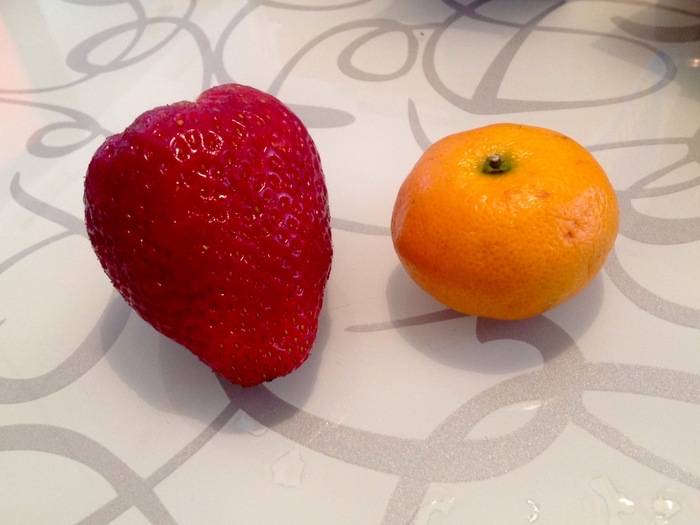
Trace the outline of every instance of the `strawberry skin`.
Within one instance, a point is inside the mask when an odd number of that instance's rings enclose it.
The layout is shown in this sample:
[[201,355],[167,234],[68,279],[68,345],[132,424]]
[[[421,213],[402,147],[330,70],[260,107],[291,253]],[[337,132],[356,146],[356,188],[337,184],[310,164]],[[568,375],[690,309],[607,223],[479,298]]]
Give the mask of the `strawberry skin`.
[[195,102],[179,102],[150,110],[138,117],[124,132],[110,137],[96,150],[86,173],[84,198],[86,227],[92,246],[108,277],[130,306],[158,331],[189,349],[218,374],[241,386],[252,386],[289,373],[306,360],[316,337],[324,290],[330,271],[332,251],[328,196],[318,152],[306,128],[294,113],[272,96],[247,86],[228,84],[206,90]]

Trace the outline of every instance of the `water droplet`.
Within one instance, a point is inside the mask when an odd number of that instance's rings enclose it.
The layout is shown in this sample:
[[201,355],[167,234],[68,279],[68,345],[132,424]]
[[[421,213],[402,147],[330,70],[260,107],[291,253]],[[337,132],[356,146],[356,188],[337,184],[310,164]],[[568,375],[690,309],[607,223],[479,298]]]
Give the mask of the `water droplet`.
[[538,400],[527,400],[502,407],[487,415],[472,428],[467,437],[474,440],[503,436],[515,432],[528,424],[536,415],[538,410],[543,406],[543,402]]
[[635,503],[617,490],[610,479],[606,476],[601,476],[590,481],[590,485],[593,490],[603,498],[607,506],[609,515],[608,525],[623,525],[622,516],[635,513]]
[[680,503],[660,494],[652,503],[653,510],[656,513],[657,523],[666,525],[672,517],[682,510]]
[[246,432],[257,437],[266,433],[268,429],[264,426],[249,416],[249,415],[242,411],[238,411],[233,422],[234,429],[239,432]]
[[530,513],[528,517],[528,522],[530,523],[534,523],[539,517],[540,510],[538,505],[531,499],[527,499],[527,502],[531,509]]
[[301,480],[304,467],[304,462],[302,461],[299,449],[294,449],[274,462],[272,466],[273,478],[273,482],[288,487],[292,487],[301,488]]
[[432,515],[437,512],[446,515],[451,511],[455,503],[455,497],[445,497],[440,499],[436,499],[424,504],[418,509],[409,523],[409,525],[429,525]]

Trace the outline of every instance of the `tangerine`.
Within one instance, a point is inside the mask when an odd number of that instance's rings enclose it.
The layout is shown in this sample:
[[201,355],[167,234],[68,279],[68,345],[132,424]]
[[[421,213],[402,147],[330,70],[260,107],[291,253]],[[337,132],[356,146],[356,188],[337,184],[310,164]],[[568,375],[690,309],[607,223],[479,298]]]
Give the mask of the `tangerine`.
[[566,301],[585,288],[601,269],[616,240],[619,221],[619,209],[615,192],[603,168],[583,146],[563,134],[544,128],[508,123],[501,123],[450,135],[436,142],[425,151],[401,186],[392,212],[391,231],[393,244],[400,260],[410,277],[429,294],[450,308],[469,315],[508,320],[522,319],[540,314]]

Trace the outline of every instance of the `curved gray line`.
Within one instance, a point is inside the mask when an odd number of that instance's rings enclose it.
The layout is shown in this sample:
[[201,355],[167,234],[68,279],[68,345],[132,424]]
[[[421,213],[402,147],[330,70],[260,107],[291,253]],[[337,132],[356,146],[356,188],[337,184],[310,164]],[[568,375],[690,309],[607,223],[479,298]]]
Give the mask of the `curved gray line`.
[[105,354],[114,344],[119,337],[125,326],[131,310],[117,293],[113,291],[107,306],[94,327],[72,354],[52,370],[42,375],[30,378],[12,378],[0,377],[0,404],[9,404],[24,403],[45,397],[66,387],[86,373],[103,358]]
[[354,115],[343,110],[328,107],[297,104],[288,104],[288,106],[302,121],[307,128],[325,129],[349,126],[356,120]]
[[[202,90],[207,89],[216,73],[216,68],[210,43],[206,33],[197,25],[191,22],[188,18],[194,8],[194,2],[191,2],[188,12],[182,18],[170,17],[154,17],[141,19],[111,27],[93,35],[83,41],[73,48],[67,57],[68,64],[74,70],[87,72],[92,76],[125,68],[155,54],[163,48],[183,30],[187,32],[193,39],[199,50],[203,66]],[[110,62],[98,65],[89,62],[88,58],[92,50],[104,43],[133,29],[137,31],[131,43]],[[158,43],[150,48],[128,59],[123,59],[138,43],[147,26],[155,24],[172,24],[176,27]]]
[[[391,80],[399,78],[407,73],[413,66],[418,56],[419,44],[417,39],[410,28],[400,23],[396,22],[393,29],[388,29],[388,27],[379,27],[357,38],[345,47],[339,54],[337,59],[340,70],[350,78],[368,82],[378,82]],[[386,73],[372,73],[361,70],[353,65],[352,60],[354,53],[373,39],[390,32],[398,32],[406,36],[408,44],[406,56],[403,64],[394,71]]]
[[[514,28],[519,28],[523,27],[523,24],[516,22],[512,22],[495,18],[479,13],[478,9],[488,4],[493,2],[493,0],[474,0],[465,5],[453,0],[443,0],[443,2],[453,8],[457,14],[476,20],[486,22],[495,25]],[[557,9],[567,2],[567,0],[562,0],[555,5]]]
[[[584,363],[583,358],[568,334],[547,318],[541,317],[526,322],[500,323],[479,319],[477,325],[478,338],[483,342],[497,339],[510,338],[534,344],[543,355],[547,372],[538,371],[518,376],[492,387],[465,403],[442,423],[427,440],[409,439],[380,435],[334,423],[304,411],[283,400],[263,386],[247,390],[222,381],[222,386],[232,400],[259,422],[284,436],[321,453],[361,466],[400,475],[410,475],[416,468],[429,475],[433,481],[452,480],[465,481],[474,480],[473,473],[457,475],[454,471],[455,465],[470,469],[473,465],[473,458],[489,456],[482,452],[499,444],[465,443],[462,439],[474,425],[494,409],[522,400],[524,394],[526,400],[563,396],[568,400],[571,393],[557,389],[550,379],[573,374]],[[468,447],[467,464],[454,456],[446,462],[444,447],[462,449]],[[488,471],[493,461],[484,459],[482,467],[488,470],[479,474],[479,479],[504,473],[499,469]],[[423,457],[431,460],[414,466],[415,457]],[[344,444],[353,442],[352,450],[347,450]]]
[[39,250],[53,243],[70,236],[73,235],[73,232],[66,231],[45,239],[34,244],[14,254],[10,257],[0,263],[0,275],[6,271],[11,267],[26,257]]
[[676,219],[653,217],[638,212],[631,203],[634,199],[658,197],[690,189],[700,185],[700,176],[682,182],[656,187],[647,187],[651,184],[684,165],[700,162],[700,129],[691,137],[637,140],[595,145],[588,148],[591,152],[615,149],[661,145],[684,145],[688,148],[686,155],[680,159],[639,179],[627,188],[617,192],[621,212],[620,221],[620,234],[639,242],[660,245],[668,245],[694,242],[700,239],[700,217],[680,218]]
[[314,5],[284,4],[286,3],[273,0],[258,0],[261,5],[282,9],[301,11],[325,11],[340,10],[358,6],[371,2],[373,0],[357,0],[341,4],[328,6]]
[[585,147],[591,152],[625,148],[628,147],[636,147],[662,145],[674,145],[686,143],[689,139],[686,137],[665,137],[667,138],[649,139],[642,139],[626,141],[614,142],[593,145]]
[[174,472],[202,448],[207,443],[222,430],[225,425],[233,418],[240,408],[238,404],[230,402],[204,430],[174,456],[147,478],[148,483],[152,486],[155,487]]
[[[694,135],[686,138],[649,140],[639,141],[632,141],[614,144],[612,147],[616,148],[635,147],[645,145],[685,145],[687,149],[686,155],[677,161],[666,166],[634,182],[627,191],[633,191],[633,198],[653,197],[691,188],[700,184],[700,177],[683,182],[658,188],[645,188],[645,187],[685,164],[689,164],[696,162],[700,163],[700,127]],[[604,149],[612,149],[610,146]],[[596,149],[603,149],[599,147]]]
[[[126,56],[134,49],[144,33],[146,25],[142,23],[146,18],[146,14],[144,9],[140,2],[136,1],[131,1],[130,4],[136,16],[136,23],[138,24],[134,36],[131,40],[117,56],[113,62],[117,62],[122,58]],[[79,71],[81,70],[75,67],[76,61],[74,55],[79,48],[86,42],[94,38],[97,35],[93,35],[76,46],[66,55],[66,64],[73,69]],[[83,57],[87,57],[89,53],[89,49],[87,53],[83,53]],[[77,62],[79,65],[80,61]],[[110,31],[109,29],[105,31]]]
[[30,212],[65,228],[67,233],[74,234],[87,238],[84,222],[71,214],[40,200],[26,192],[20,183],[20,173],[18,172],[13,177],[10,184],[10,193],[15,202]]
[[587,390],[603,391],[634,394],[654,397],[700,405],[700,375],[684,371],[641,365],[632,365],[616,363],[587,363],[584,371],[585,385]]
[[445,309],[437,311],[428,313],[399,319],[376,323],[352,325],[345,328],[346,331],[359,333],[376,332],[390,330],[407,327],[446,321],[466,316],[463,314],[451,309]]
[[[199,451],[215,436],[219,433],[228,421],[232,419],[239,409],[234,403],[229,403],[209,425],[189,443],[163,465],[143,481],[133,480],[130,490],[121,490],[116,497],[91,514],[88,518],[80,522],[80,525],[100,525],[111,522],[131,507],[137,507],[146,515],[158,515],[155,524],[163,524],[174,523],[169,516],[158,516],[160,503],[154,504],[153,498],[138,505],[135,495],[138,491],[144,492],[150,496],[151,492],[156,497],[153,489]],[[148,507],[145,513],[143,507]]]
[[[27,106],[59,113],[73,119],[72,122],[53,123],[38,129],[29,138],[27,144],[27,152],[41,158],[50,158],[64,156],[75,151],[97,136],[109,136],[111,132],[103,128],[94,118],[87,114],[70,108],[50,104],[9,99],[0,97],[0,103],[4,103],[22,106]],[[63,127],[73,129],[82,129],[89,133],[88,137],[71,145],[63,146],[46,146],[41,140],[50,132]]]
[[321,43],[329,38],[350,30],[364,28],[374,28],[377,30],[385,29],[391,31],[391,28],[398,26],[401,27],[406,27],[393,19],[387,19],[368,19],[356,20],[341,24],[323,32],[310,40],[295,53],[280,70],[269,86],[268,91],[270,94],[277,95],[281,89],[282,85],[293,69],[301,60],[304,56]]
[[25,89],[6,89],[0,88],[0,94],[9,95],[17,95],[38,94],[49,93],[64,90],[81,84],[93,78],[91,75],[85,75],[75,80],[65,83],[45,87]]
[[407,108],[409,128],[410,128],[414,139],[419,147],[424,151],[430,147],[433,141],[428,137],[424,129],[420,120],[415,102],[411,99],[408,99],[408,108]]
[[[591,391],[602,391],[641,395],[700,405],[700,376],[686,372],[647,366],[610,363],[587,363],[582,372],[584,389]],[[661,457],[646,448],[636,444],[622,432],[610,426],[588,412],[581,402],[578,409],[572,416],[572,422],[578,425],[596,438],[646,467],[687,485],[700,491],[700,477]]]
[[[186,18],[164,17],[154,17],[141,19],[114,26],[93,35],[83,41],[72,49],[67,56],[66,60],[70,67],[76,71],[101,72],[109,72],[129,66],[153,55],[163,48],[184,29],[188,28],[190,33],[198,44],[203,58],[208,50],[208,40],[200,27],[194,24],[188,24]],[[114,59],[107,63],[98,65],[88,62],[87,58],[93,49],[115,37],[127,32],[133,29],[137,31],[134,38]],[[158,43],[152,47],[126,60],[122,60],[135,48],[148,25],[171,24],[176,27]],[[196,34],[191,31],[197,29]]]
[[[448,27],[463,15],[459,12],[448,18],[443,26],[432,34],[425,47],[423,66],[426,78],[435,91],[454,106],[474,114],[490,114],[517,113],[529,111],[556,110],[592,107],[615,104],[637,99],[655,92],[672,82],[677,73],[677,68],[670,56],[661,50],[650,45],[632,38],[586,30],[566,29],[555,27],[537,26],[538,22],[566,2],[559,2],[551,8],[546,9],[527,23],[515,26],[520,28],[502,48],[483,76],[471,98],[464,97],[451,90],[442,82],[435,66],[434,59],[438,42]],[[535,31],[602,36],[613,39],[624,41],[649,50],[663,62],[667,72],[652,86],[631,94],[603,99],[572,101],[542,101],[499,98],[497,94],[501,83],[508,69],[509,65],[528,36]],[[469,17],[473,16],[472,11],[467,11]]]
[[[222,383],[224,389],[232,400],[253,418],[281,435],[315,451],[340,460],[371,469],[398,475],[402,478],[390,503],[391,513],[402,505],[412,512],[419,504],[420,488],[427,479],[433,482],[462,482],[488,478],[504,474],[516,467],[531,461],[534,451],[543,450],[557,435],[556,428],[561,429],[566,422],[566,410],[560,410],[572,396],[571,392],[552,391],[550,376],[559,376],[569,362],[582,362],[579,352],[569,352],[569,357],[556,359],[563,350],[562,330],[543,317],[528,328],[527,323],[512,324],[513,335],[522,331],[526,340],[543,336],[537,327],[545,327],[551,333],[544,347],[546,366],[553,367],[548,374],[529,373],[493,387],[463,405],[442,423],[427,440],[401,438],[382,435],[337,424],[303,411],[279,398],[264,386],[252,389],[243,389],[230,384]],[[508,437],[479,441],[469,441],[464,439],[469,429],[494,409],[520,400],[527,389],[528,399],[538,399],[559,396],[560,402],[551,401],[526,427]],[[531,443],[526,447],[510,447],[523,452],[517,456],[495,457],[510,442]],[[417,500],[400,502],[402,491],[407,485],[413,487],[408,493]],[[489,331],[494,327],[487,322],[481,337],[497,337]],[[540,428],[540,433],[531,431],[532,427]],[[575,374],[576,366],[568,373]],[[559,422],[553,426],[553,417]]]
[[[496,95],[510,64],[523,44],[537,28],[537,24],[552,13],[561,7],[566,2],[560,1],[543,10],[515,33],[502,48],[491,63],[482,77],[475,90],[473,97],[474,100],[486,100],[493,99]],[[472,11],[469,17],[478,18],[476,12]]]
[[335,218],[331,218],[331,227],[338,230],[367,235],[389,236],[391,234],[390,229],[391,228],[379,226],[343,219]]
[[[144,483],[143,479],[113,453],[100,443],[84,435],[68,429],[43,424],[21,424],[17,425],[0,426],[0,451],[12,451],[16,450],[44,452],[70,459],[82,464],[101,475],[114,489],[119,494],[124,495],[129,502],[129,506],[135,506],[155,525],[176,525],[175,521],[153,490]],[[82,525],[99,525],[112,520],[124,511],[127,507],[117,514],[96,513],[80,521]]]
[[[0,89],[0,93],[9,94],[30,94],[47,93],[70,88],[90,80],[105,70],[103,66],[96,67],[92,64],[83,69],[82,64],[88,64],[87,60],[79,60],[86,58],[94,47],[83,52],[82,46],[93,39],[97,40],[95,47],[105,41],[98,38],[99,33],[90,37],[73,48],[66,57],[66,63],[72,70],[87,73],[82,77],[64,84],[29,89]],[[136,30],[134,37],[116,57],[110,64],[119,63],[121,59],[129,54],[137,45],[144,33],[149,21],[141,3],[135,0],[119,1],[119,0],[95,3],[86,1],[72,0],[64,0],[68,3],[90,7],[98,7],[108,5],[114,5],[126,3],[131,6],[136,16],[136,20],[130,23]],[[166,36],[161,43],[151,51],[154,52],[164,46],[177,35],[177,27],[171,34]],[[189,19],[195,8],[196,0],[191,0],[187,10],[181,17],[182,21]],[[116,28],[110,28],[100,34],[108,34]],[[149,55],[142,53],[137,59],[144,57]],[[81,53],[80,57],[74,56]]]
[[242,21],[251,13],[260,6],[252,0],[249,0],[230,20],[226,25],[214,47],[212,54],[212,60],[217,63],[211,67],[214,75],[220,82],[224,83],[235,82],[234,77],[229,74],[225,66],[223,56],[225,46],[232,33],[241,21]]
[[615,449],[624,453],[624,455],[636,461],[640,464],[652,469],[661,474],[700,491],[700,478],[690,472],[655,454],[644,447],[637,445],[622,432],[612,427],[586,411],[582,411],[572,416],[572,422],[593,436]]
[[680,43],[700,41],[700,23],[693,26],[661,26],[638,23],[619,16],[614,16],[610,19],[617,27],[631,35],[636,37],[656,41],[654,42]]
[[420,505],[430,484],[430,480],[426,478],[417,478],[401,477],[398,482],[387,505],[382,525],[411,525],[414,519],[420,510]]
[[604,268],[607,274],[622,294],[634,304],[655,317],[682,326],[693,328],[700,328],[700,310],[676,303],[662,298],[643,287],[628,274],[620,261],[614,248],[609,255]]
[[[420,503],[428,482],[466,482],[486,479],[505,474],[531,461],[550,446],[571,420],[582,421],[582,393],[587,390],[627,391],[700,404],[700,377],[651,367],[627,365],[599,365],[586,363],[575,343],[565,331],[544,316],[527,320],[507,323],[481,319],[477,322],[477,335],[481,342],[503,339],[519,340],[535,346],[543,355],[544,367],[540,370],[520,375],[491,387],[465,403],[444,420],[426,440],[398,438],[356,429],[328,421],[297,408],[278,397],[264,387],[246,390],[229,385],[222,385],[232,400],[259,422],[283,436],[322,454],[356,465],[397,475],[400,480],[389,503],[384,523],[399,523],[398,518],[410,517]],[[486,416],[498,409],[520,401],[535,399],[544,403],[532,420],[519,429],[505,436],[475,441],[465,439],[470,430]],[[676,475],[678,480],[697,489],[697,480],[671,463],[656,459],[654,455],[629,441],[622,442],[589,425],[592,435],[617,448],[621,452],[664,474]],[[688,393],[689,378],[697,386]]]
[[[664,11],[680,14],[689,15],[695,17],[699,17],[700,15],[696,12],[691,11],[671,5],[661,5],[651,0],[615,0],[617,3],[640,6],[648,8],[652,8]],[[568,0],[571,2],[590,2],[596,0]]]
[[687,164],[691,164],[694,160],[685,155],[685,157],[658,170],[636,181],[626,189],[618,191],[618,196],[621,194],[630,194],[630,199],[650,198],[672,194],[691,189],[700,185],[700,176],[685,181],[658,187],[646,187],[650,184],[679,168]]
[[[86,74],[85,76],[74,81],[65,84],[46,87],[44,88],[37,88],[25,90],[0,90],[1,93],[12,94],[45,93],[73,87],[93,78],[94,75]],[[110,2],[104,2],[97,4],[75,0],[63,0],[68,3],[85,6],[95,7],[95,5],[115,5],[123,2],[118,1]],[[141,4],[137,1],[131,1],[130,4],[136,14],[137,18],[142,19],[146,16]],[[122,56],[129,52],[135,45],[142,33],[136,33],[134,40],[126,49]],[[66,63],[70,68],[70,52],[66,59]]]
[[632,205],[632,201],[635,197],[627,192],[618,192],[618,200],[620,208],[620,234],[632,240],[648,244],[661,245],[675,245],[693,242],[700,240],[700,217],[673,219],[648,216],[637,211]]

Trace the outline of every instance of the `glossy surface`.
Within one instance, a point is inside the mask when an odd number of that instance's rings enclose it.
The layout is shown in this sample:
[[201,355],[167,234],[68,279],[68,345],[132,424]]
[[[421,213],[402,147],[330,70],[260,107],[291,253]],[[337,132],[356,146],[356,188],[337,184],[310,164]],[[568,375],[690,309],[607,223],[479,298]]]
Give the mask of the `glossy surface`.
[[[483,523],[696,525],[700,517],[700,263],[700,35],[700,9],[695,1],[476,1],[112,2],[7,0],[0,5],[0,140],[0,517],[9,523],[179,524],[222,523],[452,524]],[[195,96],[208,86],[233,80],[271,92],[298,112],[317,142],[328,183],[335,255],[316,346],[307,362],[290,376],[247,391],[220,381],[186,351],[156,333],[118,299],[89,247],[82,219],[83,176],[90,157],[106,135],[121,130],[147,108]],[[606,170],[617,192],[621,210],[620,236],[602,273],[579,296],[538,318],[508,324],[465,317],[442,308],[414,285],[401,268],[388,236],[391,211],[399,185],[427,145],[450,133],[499,121],[514,121],[556,129],[588,147]]]
[[305,361],[315,340],[325,287],[330,273],[332,246],[328,196],[317,150],[305,126],[278,99],[248,86],[230,83],[208,89],[194,101],[161,106],[142,114],[124,132],[110,136],[98,149],[89,164],[85,180],[85,221],[88,237],[106,274],[131,308],[156,330],[188,349],[222,377],[242,386],[254,386],[290,373]]

